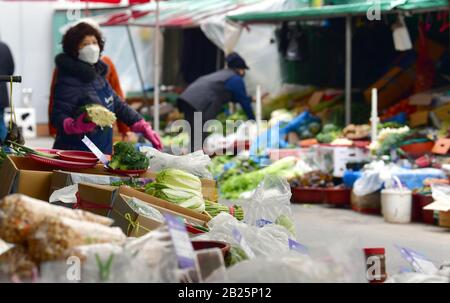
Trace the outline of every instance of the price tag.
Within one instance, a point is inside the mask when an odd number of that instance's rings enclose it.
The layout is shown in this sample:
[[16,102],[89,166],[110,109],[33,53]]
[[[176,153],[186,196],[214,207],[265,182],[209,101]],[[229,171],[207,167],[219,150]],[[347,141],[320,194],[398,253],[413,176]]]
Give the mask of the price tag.
[[255,255],[250,247],[246,241],[243,237],[241,233],[235,227],[232,232],[233,236],[233,237],[241,247],[249,258],[254,258],[255,256]]
[[415,271],[419,273],[429,274],[430,275],[435,274],[438,269],[437,268],[431,260],[430,260],[425,256],[408,248],[398,247],[402,256],[407,262],[411,264]]
[[86,136],[83,137],[82,141],[89,149],[93,153],[94,153],[97,158],[106,166],[108,165],[108,160],[105,154],[103,154],[97,146]]
[[193,247],[188,235],[185,225],[181,218],[177,217],[167,214],[164,215],[164,216],[168,225],[169,231],[175,247],[175,252],[177,256],[180,268],[185,269],[195,268],[195,255]]
[[262,227],[269,224],[273,224],[273,222],[268,220],[262,219],[260,219],[256,221],[256,226],[261,228]]
[[288,243],[290,251],[291,250],[296,251],[300,253],[305,254],[307,253],[307,247],[294,240],[290,239],[288,239]]

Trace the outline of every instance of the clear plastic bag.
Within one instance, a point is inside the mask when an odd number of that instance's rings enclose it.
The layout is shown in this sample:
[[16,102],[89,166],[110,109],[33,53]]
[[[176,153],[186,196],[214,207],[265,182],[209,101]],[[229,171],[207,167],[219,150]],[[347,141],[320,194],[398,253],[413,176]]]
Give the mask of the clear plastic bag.
[[141,152],[145,153],[150,160],[150,169],[155,172],[158,172],[166,168],[176,168],[193,174],[201,178],[212,179],[212,175],[208,168],[211,162],[211,160],[209,156],[205,154],[201,150],[186,155],[180,156],[171,155],[166,153],[161,152],[153,148],[144,146],[140,148]]
[[295,227],[293,223],[292,212],[290,205],[291,191],[289,184],[285,179],[279,177],[268,175],[264,179],[259,185],[253,194],[250,199],[237,202],[244,208],[244,220],[248,225],[261,226],[261,220],[268,221],[283,226],[288,229],[290,233],[294,235],[296,234]]
[[46,218],[29,234],[27,242],[28,246],[28,252],[32,259],[38,262],[61,259],[67,257],[69,250],[77,246],[89,244],[104,243],[122,244],[126,241],[126,237],[119,227],[110,227],[96,223],[81,221],[62,217],[60,218]]
[[[367,283],[365,275],[366,269],[364,257],[360,249],[358,249],[356,243],[347,243],[336,243],[333,245],[318,245],[308,246],[309,254],[300,254],[293,252],[279,251],[267,256],[256,256],[255,258],[238,263],[232,266],[227,269],[227,281],[231,283]],[[224,282],[216,280],[211,282]]]
[[241,222],[232,216],[226,213],[221,213],[208,223],[210,227],[210,232],[199,236],[194,239],[199,240],[213,240],[226,242],[233,246],[239,247],[243,247],[243,242],[238,241],[234,235],[234,231],[237,230],[240,234],[245,242],[245,246],[248,246],[252,253],[256,256],[272,256],[281,253],[285,253],[289,252],[289,239],[291,235],[287,229],[281,226],[274,224],[266,225],[261,228],[255,226],[251,226]]
[[111,219],[80,210],[74,210],[59,206],[54,206],[49,203],[18,194],[14,194],[4,198],[0,203],[0,237],[6,241],[15,244],[24,242],[29,232],[47,218],[68,218],[88,222],[94,222],[104,225],[111,225],[113,221]]
[[16,245],[3,252],[0,252],[0,282],[8,282],[31,281],[37,277],[37,264],[31,260],[27,253],[25,247],[20,245]]
[[71,282],[94,283],[170,283],[179,282],[179,273],[177,260],[170,235],[166,227],[162,227],[139,238],[128,238],[124,244],[117,244],[105,243],[79,246],[70,250],[69,255],[76,258],[71,260],[75,263],[58,261],[47,262],[41,263],[41,277],[40,282],[59,282],[66,283]]

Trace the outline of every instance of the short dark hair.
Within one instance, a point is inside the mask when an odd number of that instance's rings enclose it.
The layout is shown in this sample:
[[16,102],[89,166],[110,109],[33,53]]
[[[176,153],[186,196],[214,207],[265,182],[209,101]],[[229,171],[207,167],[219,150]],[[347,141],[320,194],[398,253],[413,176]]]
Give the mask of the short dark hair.
[[75,26],[71,27],[65,34],[62,39],[62,45],[64,53],[74,58],[78,58],[78,48],[80,44],[86,36],[95,36],[98,42],[99,47],[101,52],[103,51],[105,42],[100,31],[95,28],[87,23],[81,22]]

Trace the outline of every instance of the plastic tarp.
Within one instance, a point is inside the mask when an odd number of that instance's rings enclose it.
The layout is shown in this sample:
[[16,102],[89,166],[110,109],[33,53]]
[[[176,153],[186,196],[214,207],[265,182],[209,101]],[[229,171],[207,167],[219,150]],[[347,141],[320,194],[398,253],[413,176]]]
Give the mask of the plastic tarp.
[[388,12],[394,10],[431,10],[448,8],[448,0],[401,0],[397,1],[385,0],[380,0],[379,5],[372,1],[361,0],[335,5],[329,5],[321,7],[308,7],[296,9],[292,9],[281,11],[256,11],[243,14],[229,16],[228,18],[233,21],[252,23],[265,22],[277,22],[294,20],[327,18],[336,17],[340,17],[350,15],[366,15],[368,11],[376,7],[382,12]]
[[218,15],[208,18],[201,22],[201,29],[210,40],[227,54],[233,51],[238,52],[246,61],[250,68],[246,76],[246,83],[249,94],[255,95],[257,85],[261,85],[263,93],[267,93],[276,94],[281,88],[281,82],[282,76],[279,64],[279,53],[277,44],[271,42],[275,41],[275,26],[268,25],[243,28],[232,23],[226,22],[226,17],[231,14],[235,14],[247,11],[255,10],[272,10],[284,8],[285,0],[265,0],[253,5],[243,7],[226,14]]

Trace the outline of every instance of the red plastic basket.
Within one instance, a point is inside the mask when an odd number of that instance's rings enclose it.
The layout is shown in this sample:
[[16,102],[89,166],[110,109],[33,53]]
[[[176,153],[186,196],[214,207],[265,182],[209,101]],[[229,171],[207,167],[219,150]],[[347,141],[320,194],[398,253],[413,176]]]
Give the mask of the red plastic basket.
[[292,187],[291,190],[292,195],[291,200],[292,203],[309,204],[316,204],[323,203],[325,198],[325,194],[324,189],[320,188],[312,188],[296,187]]
[[350,205],[351,201],[351,190],[347,188],[329,188],[325,189],[325,203],[328,204],[339,206],[346,206]]
[[140,170],[126,170],[114,169],[107,167],[105,167],[106,170],[111,173],[114,174],[126,176],[138,176],[143,174],[147,171],[146,169]]
[[412,195],[414,196],[413,197],[413,198],[412,221],[417,222],[423,222],[429,224],[434,224],[434,214],[433,210],[425,210],[422,208],[433,202],[433,200],[432,196],[428,195],[416,194],[416,193]]

